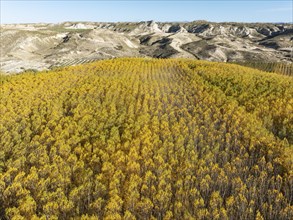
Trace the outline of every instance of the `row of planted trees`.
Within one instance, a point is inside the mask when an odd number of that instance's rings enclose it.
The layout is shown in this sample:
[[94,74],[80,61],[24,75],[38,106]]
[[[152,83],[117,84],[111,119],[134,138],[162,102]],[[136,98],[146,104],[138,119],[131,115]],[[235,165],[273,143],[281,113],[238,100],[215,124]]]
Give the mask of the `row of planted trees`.
[[[292,128],[290,123],[292,106],[292,84],[287,82],[292,79],[281,76],[270,75],[237,66],[185,60],[116,59],[47,72],[6,77],[1,87],[0,147],[0,218],[7,219],[208,219],[289,219],[293,217],[291,160],[284,155],[292,146]],[[273,121],[281,121],[277,125],[273,123],[273,129],[269,126],[264,113],[268,113]],[[258,76],[260,82],[266,82],[262,89],[267,95],[259,96]],[[274,110],[264,110],[260,100]],[[288,104],[277,109],[277,103]]]
[[292,62],[288,63],[282,62],[239,62],[239,64],[245,66],[255,68],[263,71],[279,73],[280,74],[289,76],[293,76],[293,64]]

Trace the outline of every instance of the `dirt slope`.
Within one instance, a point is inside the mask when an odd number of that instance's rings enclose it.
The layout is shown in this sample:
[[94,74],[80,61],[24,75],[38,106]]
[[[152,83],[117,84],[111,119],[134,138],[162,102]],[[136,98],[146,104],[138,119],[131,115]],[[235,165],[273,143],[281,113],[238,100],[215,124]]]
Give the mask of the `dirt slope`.
[[56,66],[71,65],[87,62],[94,60],[118,57],[158,57],[162,58],[175,57],[193,58],[213,61],[236,62],[251,61],[292,62],[292,49],[293,29],[291,24],[268,24],[216,23],[202,21],[183,23],[163,23],[151,21],[133,23],[103,23],[85,22],[81,23],[69,22],[57,24],[19,24],[1,25],[0,47],[1,51],[0,59],[2,72],[20,72],[27,69],[41,70]]

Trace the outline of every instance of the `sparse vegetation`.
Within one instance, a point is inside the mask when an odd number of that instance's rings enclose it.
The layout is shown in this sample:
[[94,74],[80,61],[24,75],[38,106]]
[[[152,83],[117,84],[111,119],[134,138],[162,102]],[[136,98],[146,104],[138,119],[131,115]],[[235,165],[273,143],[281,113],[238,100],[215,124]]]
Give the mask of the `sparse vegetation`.
[[98,60],[100,59],[94,58],[90,58],[92,59],[86,58],[80,58],[82,59],[77,59],[67,60],[63,62],[60,62],[55,65],[50,66],[50,69],[57,68],[55,67],[60,67],[71,66],[81,64],[93,62]]
[[272,62],[268,63],[264,62],[241,62],[237,64],[250,67],[265,71],[269,72],[273,72],[285,75],[292,76],[293,76],[293,63],[288,63]]
[[86,33],[90,31],[91,31],[91,29],[87,29],[71,28],[67,27],[67,28],[61,25],[55,25],[47,29],[54,32],[65,33],[67,32],[72,33]]
[[20,67],[31,68],[41,70],[47,69],[51,66],[57,66],[62,62],[79,61],[89,59],[105,59],[121,57],[143,57],[147,56],[155,58],[194,58],[204,60],[230,62],[273,62],[277,61],[292,62],[291,50],[292,46],[292,25],[288,24],[269,24],[219,23],[205,21],[185,22],[164,22],[146,21],[144,22],[68,22],[54,24],[29,24],[1,25],[2,34],[1,39],[1,70],[8,73],[23,72]]

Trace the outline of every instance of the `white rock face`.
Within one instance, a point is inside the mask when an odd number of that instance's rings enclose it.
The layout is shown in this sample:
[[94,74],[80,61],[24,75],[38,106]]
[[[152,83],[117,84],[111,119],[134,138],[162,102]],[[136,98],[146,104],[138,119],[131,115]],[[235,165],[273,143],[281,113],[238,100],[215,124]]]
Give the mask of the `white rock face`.
[[65,28],[69,29],[92,29],[96,26],[88,24],[77,23],[79,24],[75,24]]

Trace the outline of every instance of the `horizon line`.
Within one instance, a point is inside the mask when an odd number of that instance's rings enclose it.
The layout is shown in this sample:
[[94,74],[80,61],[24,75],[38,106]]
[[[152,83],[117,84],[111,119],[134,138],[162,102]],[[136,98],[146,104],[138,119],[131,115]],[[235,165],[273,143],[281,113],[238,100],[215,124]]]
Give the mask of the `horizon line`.
[[196,20],[192,20],[188,21],[189,20],[181,21],[163,21],[150,19],[150,20],[130,21],[70,21],[70,20],[55,22],[41,22],[43,21],[37,22],[32,22],[14,23],[15,22],[9,23],[1,23],[0,21],[0,25],[7,25],[26,24],[53,24],[72,23],[137,23],[146,22],[165,23],[187,23],[198,22],[217,23],[236,23],[255,24],[259,23],[266,24],[266,23],[273,24],[293,24],[293,22],[291,21],[281,21],[277,22],[267,21],[253,21],[255,22],[247,21],[212,21],[201,19]]

